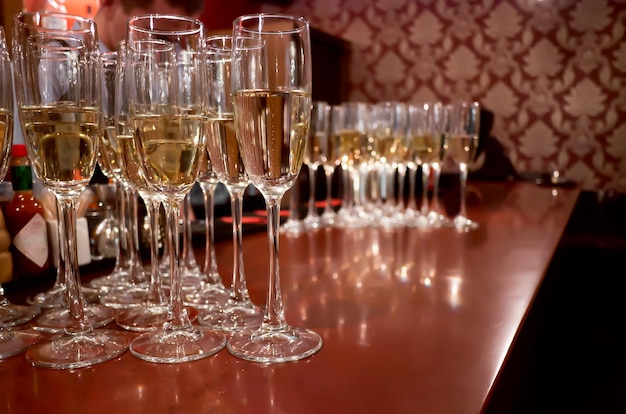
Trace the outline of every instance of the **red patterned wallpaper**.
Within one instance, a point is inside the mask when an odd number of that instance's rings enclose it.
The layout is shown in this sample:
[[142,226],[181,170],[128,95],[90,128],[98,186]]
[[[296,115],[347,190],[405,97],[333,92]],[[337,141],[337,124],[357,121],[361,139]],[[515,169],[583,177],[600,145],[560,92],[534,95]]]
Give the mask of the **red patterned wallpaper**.
[[626,0],[293,0],[289,7],[263,6],[263,11],[278,11],[306,16],[314,27],[350,41],[353,47],[350,80],[350,100],[368,101],[397,100],[408,101],[475,99],[495,114],[492,134],[501,142],[518,171],[549,171],[556,169],[579,182],[587,189],[626,190]]

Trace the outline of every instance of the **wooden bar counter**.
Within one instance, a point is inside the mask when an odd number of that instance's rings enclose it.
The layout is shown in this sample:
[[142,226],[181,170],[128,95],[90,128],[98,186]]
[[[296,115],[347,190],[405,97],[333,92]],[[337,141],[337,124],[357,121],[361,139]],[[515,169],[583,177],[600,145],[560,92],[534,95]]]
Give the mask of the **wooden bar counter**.
[[[23,354],[0,361],[0,413],[358,413],[477,413],[483,410],[546,271],[578,197],[580,189],[543,187],[529,182],[469,182],[469,216],[481,224],[476,231],[460,234],[449,228],[426,232],[408,228],[389,231],[378,229],[333,229],[312,231],[296,237],[280,236],[280,267],[287,322],[316,330],[324,339],[322,351],[308,359],[285,364],[267,365],[238,360],[225,350],[210,358],[182,364],[153,364],[134,358],[128,351],[117,359],[87,368],[63,371],[32,367]],[[252,299],[261,306],[265,303],[268,262],[267,236],[263,231],[244,235],[245,268]],[[224,241],[217,245],[220,270],[228,285],[232,268],[232,242]]]

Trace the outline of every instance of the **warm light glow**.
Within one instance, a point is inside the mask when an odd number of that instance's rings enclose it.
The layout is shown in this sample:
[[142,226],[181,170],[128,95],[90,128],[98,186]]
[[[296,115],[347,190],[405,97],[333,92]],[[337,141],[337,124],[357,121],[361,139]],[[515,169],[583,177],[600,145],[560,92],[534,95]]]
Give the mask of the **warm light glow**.
[[458,307],[461,303],[460,290],[462,278],[458,276],[448,278],[449,285],[448,300],[451,306],[454,308]]

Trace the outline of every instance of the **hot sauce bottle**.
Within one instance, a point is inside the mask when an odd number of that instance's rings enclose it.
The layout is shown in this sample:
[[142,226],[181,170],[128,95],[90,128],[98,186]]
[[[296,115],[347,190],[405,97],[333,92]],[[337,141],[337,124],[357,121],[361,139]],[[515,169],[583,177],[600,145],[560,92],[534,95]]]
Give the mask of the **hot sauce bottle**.
[[10,164],[10,173],[14,195],[11,201],[7,204],[5,212],[6,225],[11,237],[11,246],[10,250],[12,254],[15,276],[34,276],[39,275],[47,271],[49,267],[49,259],[47,230],[43,207],[33,194],[33,181],[32,170],[25,146],[21,144],[15,144],[12,148],[12,156]]

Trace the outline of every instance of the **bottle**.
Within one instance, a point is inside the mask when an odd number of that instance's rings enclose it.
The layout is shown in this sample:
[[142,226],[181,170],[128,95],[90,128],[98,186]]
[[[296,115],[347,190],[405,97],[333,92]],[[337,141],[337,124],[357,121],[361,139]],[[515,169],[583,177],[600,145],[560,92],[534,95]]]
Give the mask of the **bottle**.
[[6,226],[11,238],[11,252],[13,259],[14,276],[19,277],[28,276],[28,277],[41,275],[49,269],[49,258],[47,228],[42,204],[36,199],[33,193],[33,183],[32,170],[25,146],[21,144],[15,144],[12,148],[12,156],[10,164],[10,172],[12,185],[14,193],[13,197],[6,207],[5,214]]

